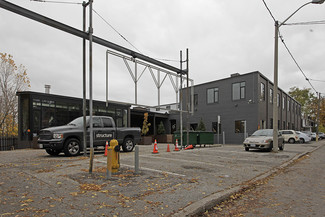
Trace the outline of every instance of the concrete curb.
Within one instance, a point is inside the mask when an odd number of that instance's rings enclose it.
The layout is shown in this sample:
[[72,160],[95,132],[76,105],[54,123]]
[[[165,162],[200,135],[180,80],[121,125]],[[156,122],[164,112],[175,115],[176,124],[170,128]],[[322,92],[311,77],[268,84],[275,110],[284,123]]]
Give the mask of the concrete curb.
[[[192,216],[197,215],[206,211],[207,210],[211,209],[213,207],[217,204],[227,199],[232,195],[233,195],[242,191],[249,186],[246,184],[241,183],[241,184],[235,186],[231,188],[218,192],[212,194],[206,197],[199,201],[197,201],[189,205],[176,213],[172,214],[171,216],[175,217]],[[267,172],[264,173],[250,180],[246,181],[248,183],[253,183],[264,179],[276,173],[278,170],[283,169],[289,166],[295,161],[300,158],[306,155],[315,151],[325,145],[323,144],[322,144],[317,147],[309,151],[307,151],[297,155],[288,161],[284,163],[277,167],[273,168]]]

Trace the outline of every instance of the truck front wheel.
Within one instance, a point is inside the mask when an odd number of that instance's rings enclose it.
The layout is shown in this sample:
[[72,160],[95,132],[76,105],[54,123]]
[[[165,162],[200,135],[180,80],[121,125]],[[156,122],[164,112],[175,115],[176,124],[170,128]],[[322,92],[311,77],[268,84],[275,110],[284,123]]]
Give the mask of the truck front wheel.
[[80,147],[80,141],[74,138],[70,138],[72,139],[68,139],[65,143],[64,150],[64,154],[67,156],[76,156],[80,154],[81,145]]
[[131,152],[133,150],[134,146],[134,140],[132,138],[128,137],[129,138],[125,138],[122,145],[122,148],[124,152]]
[[60,154],[61,150],[50,149],[46,149],[46,151],[49,155],[54,156],[58,156]]

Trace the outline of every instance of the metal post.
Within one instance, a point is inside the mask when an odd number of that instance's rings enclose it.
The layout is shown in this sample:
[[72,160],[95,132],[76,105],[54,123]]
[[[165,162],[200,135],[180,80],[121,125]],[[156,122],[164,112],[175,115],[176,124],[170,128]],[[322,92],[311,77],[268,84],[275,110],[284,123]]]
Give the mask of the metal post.
[[[84,156],[88,155],[87,154],[87,138],[86,119],[86,39],[83,39],[83,144]],[[87,6],[86,2],[83,2],[82,7],[83,5],[83,31],[86,32],[86,6]]]
[[274,56],[274,84],[273,107],[273,146],[272,151],[274,152],[278,152],[278,108],[277,104],[278,84],[278,38],[279,24],[277,20],[275,23],[275,33]]
[[139,147],[137,146],[135,146],[135,174],[139,174]]
[[190,103],[189,98],[189,56],[188,47],[186,50],[186,64],[187,70],[186,68],[187,74],[186,72],[187,80],[186,97],[186,111],[187,111],[186,115],[186,119],[187,135],[187,144],[185,145],[189,146],[189,111],[190,113],[189,106]]
[[191,81],[191,113],[193,117],[194,114],[194,81]]
[[244,141],[246,139],[247,135],[246,123],[246,119],[244,122]]
[[317,117],[317,121],[316,136],[316,141],[320,140],[319,139],[319,133],[320,117],[320,105],[321,97],[321,93],[318,93],[318,102]]
[[160,109],[160,86],[161,88],[160,79],[160,70],[157,71],[158,81],[158,87],[157,85],[158,93],[158,106]]
[[223,144],[225,144],[225,132],[223,130]]
[[219,142],[220,132],[220,115],[218,115],[217,118],[217,135],[218,135],[217,139],[217,143],[220,144]]
[[176,76],[176,92],[175,90],[176,94],[176,104],[180,103],[179,102],[179,89],[178,86],[179,88],[178,84],[178,82],[179,84],[178,79],[179,81],[178,76]]
[[[89,113],[90,119],[89,124],[90,122],[90,145],[91,155],[95,154],[94,153],[93,142],[93,90],[92,81],[93,83],[92,76],[92,49],[93,37],[92,18],[92,6],[93,0],[89,0]],[[89,173],[92,173],[93,157],[93,155],[90,159],[91,161],[90,165],[92,166],[89,169]]]
[[106,179],[110,179],[111,178],[112,170],[112,152],[113,150],[109,148],[107,150],[107,162],[106,175]]
[[[182,90],[182,73],[180,76],[180,138],[181,136],[180,140],[181,148],[183,147],[183,114],[182,109],[183,111],[182,107],[183,109],[182,102],[183,101],[182,98],[183,98],[182,95],[183,95]],[[180,51],[180,70],[182,70],[182,51]]]
[[108,84],[109,86],[108,81],[108,73],[109,69],[108,64],[109,60],[108,57],[109,55],[107,51],[106,54],[106,107],[108,107]]
[[135,103],[137,106],[138,101],[137,103],[137,84],[138,80],[137,71],[137,63],[135,60],[135,81],[134,79],[135,85]]

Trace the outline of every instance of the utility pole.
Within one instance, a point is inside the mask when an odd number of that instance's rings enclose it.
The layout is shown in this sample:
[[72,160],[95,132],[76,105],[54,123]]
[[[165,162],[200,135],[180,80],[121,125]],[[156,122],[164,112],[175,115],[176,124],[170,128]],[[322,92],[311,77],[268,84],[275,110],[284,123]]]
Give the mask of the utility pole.
[[[84,156],[87,156],[87,137],[86,120],[86,40],[87,39],[83,38],[83,144]],[[86,32],[86,8],[88,4],[84,1],[82,5],[83,7],[83,32]]]
[[277,103],[278,87],[278,42],[279,24],[277,20],[275,23],[275,32],[274,55],[274,88],[273,93],[274,91],[273,98],[273,146],[272,151],[276,153],[278,152],[278,107]]
[[90,160],[89,173],[92,173],[93,167],[94,148],[93,147],[93,90],[92,81],[93,83],[92,74],[92,51],[93,37],[92,18],[92,8],[93,0],[89,0],[89,113],[90,119],[89,117],[90,131]]
[[324,3],[324,0],[313,0],[310,2],[305,3],[301,6],[295,11],[286,19],[281,23],[277,21],[275,21],[275,39],[274,48],[274,95],[273,100],[274,98],[273,105],[273,146],[272,151],[274,152],[278,152],[278,110],[277,103],[278,83],[278,46],[279,28],[283,25],[294,15],[302,8],[310,4],[320,4]]
[[321,97],[321,93],[318,93],[318,102],[317,117],[317,121],[316,136],[316,141],[320,140],[319,139],[319,133],[320,117],[320,105]]
[[186,52],[186,63],[187,67],[186,69],[187,81],[186,98],[187,115],[186,118],[187,118],[186,122],[187,121],[186,125],[187,127],[187,144],[185,145],[189,146],[189,116],[190,108],[189,91],[189,52],[187,47]]
[[[183,84],[182,82],[183,78],[182,80],[182,74],[180,74],[180,139],[181,149],[183,146],[183,111],[182,113],[183,104],[182,106],[183,101],[183,97],[182,84]],[[180,51],[180,69],[182,72],[182,51]]]

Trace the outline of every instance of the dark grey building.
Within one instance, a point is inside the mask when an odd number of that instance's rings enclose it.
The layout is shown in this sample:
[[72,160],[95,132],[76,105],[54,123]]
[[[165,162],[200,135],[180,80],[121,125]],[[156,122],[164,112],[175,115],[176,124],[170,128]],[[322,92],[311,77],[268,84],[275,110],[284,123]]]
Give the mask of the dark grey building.
[[[34,141],[39,131],[44,128],[63,125],[68,123],[74,119],[83,115],[83,99],[57,95],[46,93],[40,93],[28,91],[17,92],[18,100],[18,142],[20,146],[19,148],[29,148],[36,145],[36,141]],[[107,108],[105,102],[97,101],[93,100],[93,111],[94,115],[107,115],[113,117],[118,127],[126,127],[130,126],[130,105],[114,103],[109,103]],[[87,115],[89,114],[87,105]]]
[[[246,121],[246,130],[249,135],[258,129],[273,128],[273,83],[258,71],[253,72],[241,75],[237,73],[232,75],[228,78],[214,81],[194,86],[194,114],[189,116],[190,129],[195,130],[202,119],[205,125],[207,131],[212,131],[216,133],[215,139],[217,143],[218,121],[218,115],[220,118],[220,123],[219,127],[220,137],[220,144],[222,141],[221,133],[225,132],[225,140],[226,144],[239,144],[243,142],[244,138],[244,127]],[[289,129],[300,130],[301,126],[301,105],[286,93],[279,88],[277,100],[279,119],[278,123],[279,129]],[[177,120],[177,127],[179,130],[179,119],[173,115],[169,118]],[[183,124],[185,130],[186,115],[184,115]],[[185,102],[182,107],[185,108]]]
[[[37,147],[36,140],[39,131],[44,128],[63,125],[68,123],[74,119],[83,115],[83,99],[46,93],[42,93],[27,91],[22,92],[17,92],[18,100],[18,141],[19,147],[14,148],[26,148]],[[106,107],[106,102],[93,100],[93,114],[98,115],[111,116],[115,121],[117,127],[138,127],[142,128],[143,120],[143,116],[145,112],[149,112],[149,121],[151,125],[148,135],[157,135],[157,129],[160,122],[163,122],[167,134],[171,132],[171,128],[168,113],[154,112],[147,109],[136,108],[132,109],[130,104],[111,102],[110,101]],[[89,103],[87,99],[87,116],[89,113],[88,107]]]

